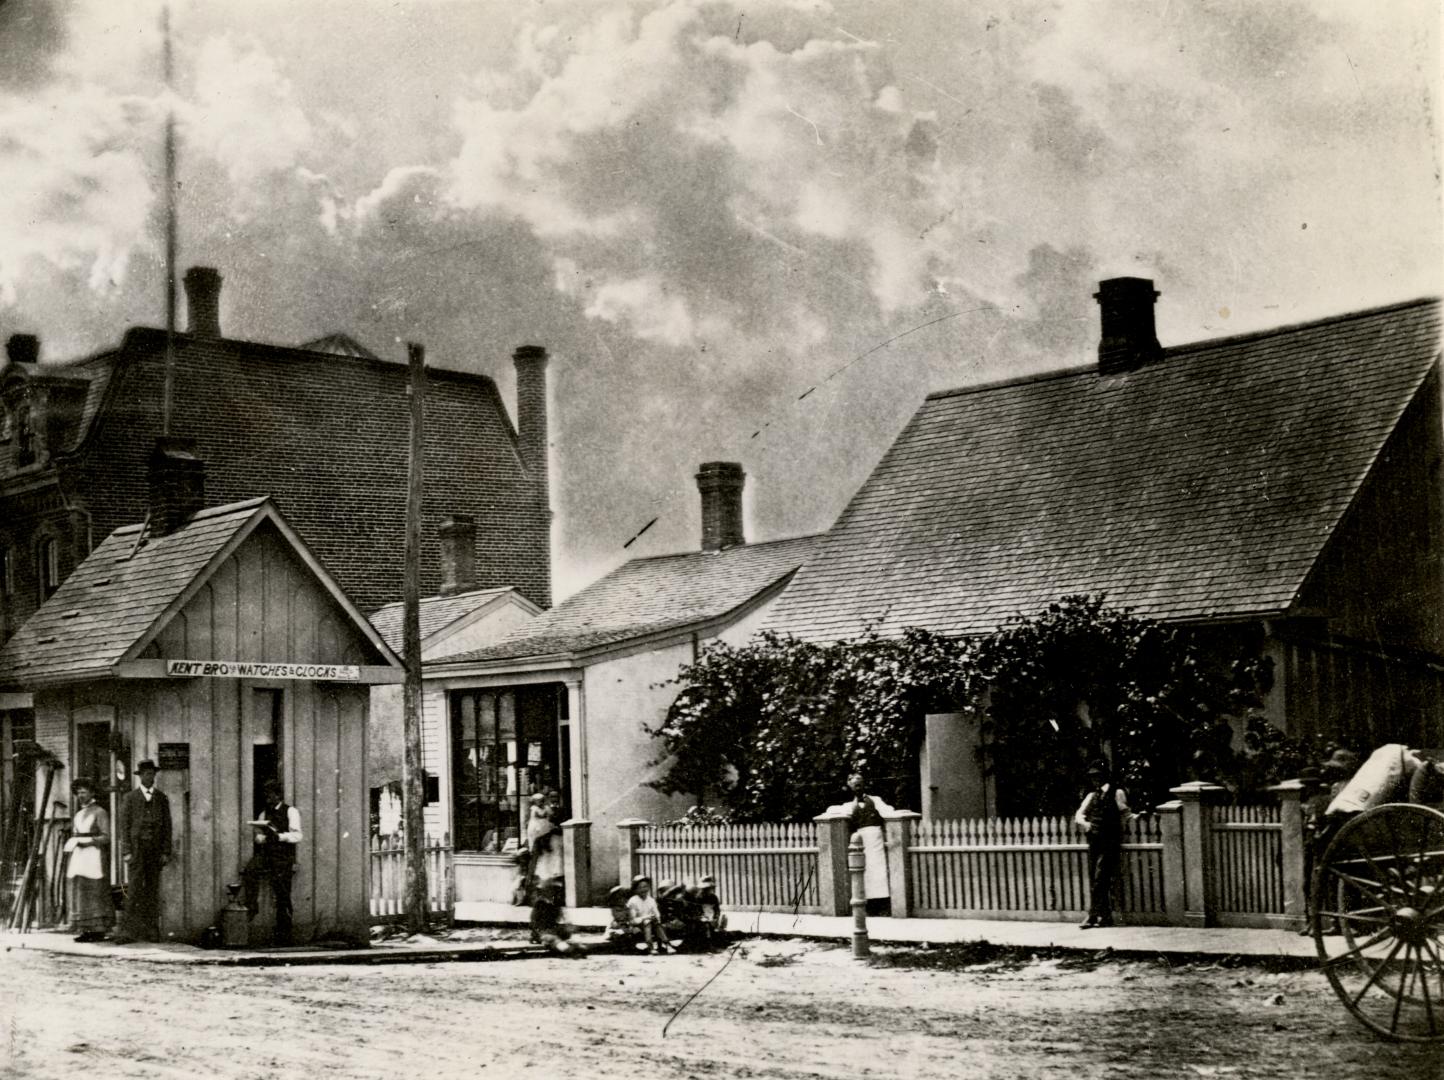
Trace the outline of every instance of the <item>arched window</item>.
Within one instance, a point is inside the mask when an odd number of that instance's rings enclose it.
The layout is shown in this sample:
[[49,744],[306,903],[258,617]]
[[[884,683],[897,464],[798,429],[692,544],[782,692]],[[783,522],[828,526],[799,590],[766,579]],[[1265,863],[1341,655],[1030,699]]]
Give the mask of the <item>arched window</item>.
[[17,465],[24,466],[33,463],[35,459],[35,441],[29,406],[22,404],[15,409],[15,420]]
[[40,599],[42,602],[50,597],[60,585],[59,543],[53,538],[45,538],[40,541],[38,552],[38,575],[41,591]]

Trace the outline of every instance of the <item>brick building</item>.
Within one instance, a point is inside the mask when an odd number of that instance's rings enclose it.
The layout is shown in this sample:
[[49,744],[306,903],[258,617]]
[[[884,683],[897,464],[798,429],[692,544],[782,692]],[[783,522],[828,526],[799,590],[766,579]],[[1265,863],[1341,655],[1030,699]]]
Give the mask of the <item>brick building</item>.
[[[291,347],[226,338],[219,319],[221,276],[210,268],[193,268],[184,276],[190,313],[188,331],[175,336],[172,435],[191,439],[206,466],[208,500],[215,505],[268,495],[360,610],[370,611],[401,597],[408,416],[406,363],[380,358],[342,334]],[[134,326],[116,347],[73,362],[40,364],[38,339],[28,334],[11,334],[0,378],[0,643],[8,639],[102,539],[147,514],[147,461],[162,431],[165,331]],[[550,604],[550,519],[547,459],[546,351],[534,345],[516,349],[518,415],[515,427],[491,377],[433,368],[428,372],[422,590],[437,593],[442,581],[439,527],[453,513],[475,517],[475,579],[478,587],[511,587],[540,608]],[[0,697],[0,714],[23,703]]]

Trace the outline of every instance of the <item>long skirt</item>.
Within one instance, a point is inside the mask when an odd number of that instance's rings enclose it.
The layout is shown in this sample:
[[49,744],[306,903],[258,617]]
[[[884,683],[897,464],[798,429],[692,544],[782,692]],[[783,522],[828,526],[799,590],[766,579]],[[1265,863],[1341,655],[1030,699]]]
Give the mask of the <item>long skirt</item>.
[[103,932],[111,929],[115,920],[115,909],[108,880],[104,878],[96,879],[77,876],[71,879],[71,922],[75,929],[81,932]]
[[865,859],[864,868],[865,895],[868,900],[890,898],[890,888],[883,828],[879,826],[867,826],[857,830],[856,835],[862,838],[863,851]]

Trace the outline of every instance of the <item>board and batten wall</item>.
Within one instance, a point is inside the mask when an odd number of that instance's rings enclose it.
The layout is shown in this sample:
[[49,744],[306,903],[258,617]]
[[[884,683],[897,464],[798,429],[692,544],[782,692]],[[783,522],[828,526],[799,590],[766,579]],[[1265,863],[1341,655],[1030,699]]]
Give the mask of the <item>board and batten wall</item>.
[[[156,785],[170,797],[176,858],[163,876],[163,931],[190,939],[215,923],[227,899],[226,883],[237,882],[252,849],[252,830],[243,824],[253,816],[253,745],[272,740],[271,698],[256,691],[280,691],[280,765],[286,800],[301,813],[303,835],[293,887],[295,931],[298,941],[333,934],[363,935],[369,920],[367,884],[368,792],[365,766],[369,687],[361,684],[257,679],[200,678],[104,680],[36,693],[37,733],[66,763],[74,760],[75,724],[112,718],[131,746],[130,767],[143,758],[158,759],[160,743],[190,743],[190,770],[160,772]],[[378,664],[382,659],[274,530],[264,524],[223,564],[142,654],[147,659],[237,660],[335,664]]]

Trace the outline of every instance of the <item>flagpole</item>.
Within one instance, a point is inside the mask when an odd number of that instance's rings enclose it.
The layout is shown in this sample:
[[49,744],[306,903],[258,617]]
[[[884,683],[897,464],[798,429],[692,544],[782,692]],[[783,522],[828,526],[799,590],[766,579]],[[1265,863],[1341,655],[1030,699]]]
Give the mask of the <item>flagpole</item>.
[[176,273],[177,242],[175,117],[172,98],[173,84],[173,60],[169,2],[162,8],[163,56],[163,70],[167,97],[164,142],[166,322],[163,404],[163,434],[168,435],[171,429],[175,357],[176,316],[177,312]]

